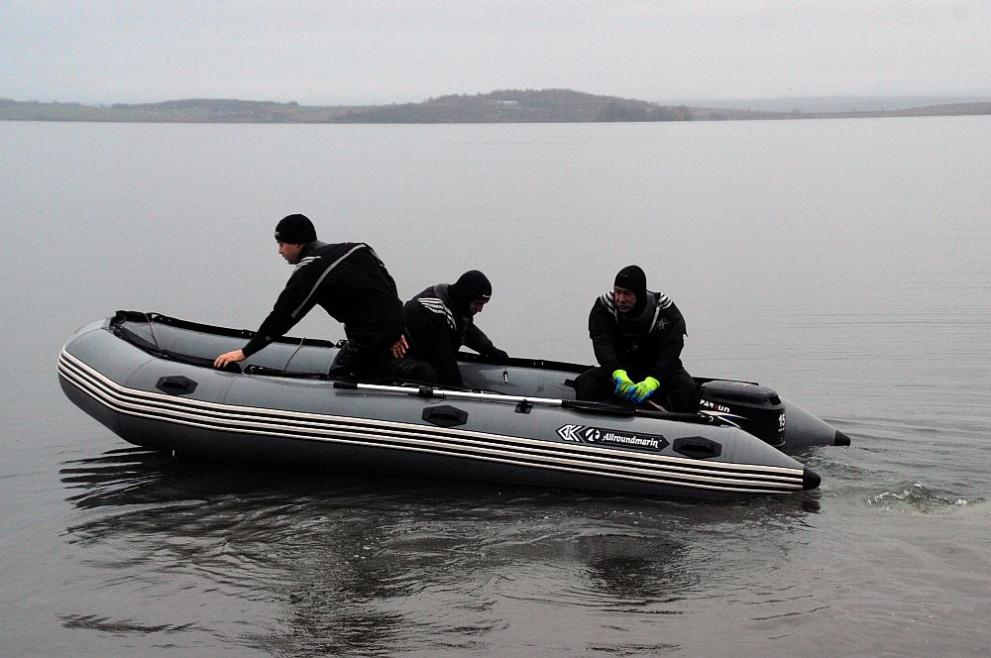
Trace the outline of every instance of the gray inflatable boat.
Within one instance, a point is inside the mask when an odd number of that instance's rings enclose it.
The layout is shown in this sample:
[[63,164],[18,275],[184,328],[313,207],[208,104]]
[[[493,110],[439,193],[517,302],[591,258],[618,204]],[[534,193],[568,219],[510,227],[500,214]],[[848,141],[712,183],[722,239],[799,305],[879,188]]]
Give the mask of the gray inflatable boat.
[[85,326],[69,338],[58,358],[60,384],[71,401],[131,444],[212,459],[266,461],[337,470],[395,473],[410,477],[466,479],[695,499],[724,499],[749,494],[785,493],[816,488],[821,478],[786,453],[786,449],[849,444],[849,439],[831,426],[755,383],[699,379],[703,410],[700,414],[677,414],[574,400],[573,378],[587,366],[521,359],[500,366],[466,354],[461,366],[469,390],[450,390],[414,385],[374,385],[332,380],[327,374],[340,346],[324,341],[284,337],[228,372],[212,368],[215,355],[240,347],[253,332],[202,325],[152,313],[125,311]]

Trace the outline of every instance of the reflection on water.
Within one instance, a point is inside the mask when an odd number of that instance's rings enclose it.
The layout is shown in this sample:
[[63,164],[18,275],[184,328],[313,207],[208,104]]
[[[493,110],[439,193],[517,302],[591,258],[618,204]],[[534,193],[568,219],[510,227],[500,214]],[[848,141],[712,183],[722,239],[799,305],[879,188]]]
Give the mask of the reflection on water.
[[140,500],[129,500],[129,493],[136,492],[135,499],[140,499],[142,493],[164,491],[167,477],[165,467],[169,465],[169,458],[165,453],[136,448],[124,448],[109,451],[98,457],[67,462],[59,471],[60,477],[68,492],[67,500],[77,507],[84,509],[112,505],[126,505]]
[[581,538],[576,544],[576,558],[588,565],[588,573],[591,584],[614,597],[613,605],[634,607],[641,606],[653,601],[664,602],[677,600],[678,593],[698,585],[699,575],[689,562],[692,558],[685,546],[669,539],[650,541],[641,536],[612,535]]
[[131,623],[114,621],[106,618],[100,618],[90,615],[64,615],[61,620],[66,629],[85,629],[117,634],[140,634],[144,635],[156,633],[177,633],[193,629],[194,624],[185,624],[177,626],[167,625],[150,626]]
[[115,632],[234,636],[244,645],[276,653],[388,654],[440,645],[452,650],[477,650],[524,627],[542,624],[528,612],[567,604],[601,614],[678,615],[725,570],[728,558],[709,551],[707,539],[736,534],[740,542],[774,533],[774,560],[788,552],[794,530],[803,526],[811,496],[762,499],[729,505],[683,505],[661,501],[519,487],[291,472],[172,459],[163,453],[127,448],[64,463],[60,473],[70,503],[80,512],[66,530],[66,541],[84,547],[100,588],[121,592],[118,598],[179,596],[188,601],[221,601],[224,608],[240,607],[250,615],[251,632],[227,620],[173,615],[168,625],[132,618],[113,600],[97,610],[62,615],[64,626]]

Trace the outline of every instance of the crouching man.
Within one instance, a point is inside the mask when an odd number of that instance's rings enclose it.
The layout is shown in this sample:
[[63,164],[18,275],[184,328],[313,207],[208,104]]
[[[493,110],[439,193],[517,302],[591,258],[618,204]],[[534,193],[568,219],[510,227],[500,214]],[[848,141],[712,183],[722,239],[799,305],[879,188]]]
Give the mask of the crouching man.
[[663,293],[647,290],[645,272],[635,264],[624,268],[616,275],[613,288],[595,301],[589,316],[589,332],[599,367],[590,369],[578,376],[575,381],[576,397],[580,400],[613,401],[622,400],[638,405],[653,401],[670,411],[683,412],[697,412],[698,398],[695,383],[683,366],[680,357],[686,333],[685,320],[675,304]]
[[244,360],[286,333],[316,305],[323,307],[329,315],[343,324],[348,341],[333,368],[333,374],[366,382],[378,381],[389,377],[395,356],[402,355],[405,345],[402,334],[402,308],[394,281],[383,263],[369,245],[362,243],[324,243],[317,240],[315,228],[306,215],[292,214],[279,221],[275,231],[278,252],[294,269],[283,291],[253,337],[243,348],[219,355],[213,364],[218,368]]
[[495,363],[505,363],[509,360],[506,352],[495,347],[492,342],[474,323],[474,318],[491,298],[492,285],[481,271],[471,270],[464,273],[452,284],[442,283],[429,287],[412,298],[403,306],[403,315],[408,344],[408,352],[397,368],[397,377],[413,382],[463,388],[464,383],[457,361],[457,354],[463,344]]

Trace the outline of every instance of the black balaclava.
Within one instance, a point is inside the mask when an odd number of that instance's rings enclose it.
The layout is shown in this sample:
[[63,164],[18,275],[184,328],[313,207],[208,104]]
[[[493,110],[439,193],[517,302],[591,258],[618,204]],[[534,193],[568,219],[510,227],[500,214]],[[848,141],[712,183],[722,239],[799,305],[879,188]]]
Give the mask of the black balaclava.
[[467,311],[470,303],[477,300],[489,300],[492,292],[491,284],[485,275],[477,270],[470,270],[461,275],[457,281],[449,286],[448,293],[453,304],[461,311]]
[[290,244],[306,244],[317,240],[315,229],[312,223],[305,215],[299,214],[291,214],[279,221],[275,230],[275,241]]
[[644,272],[638,265],[629,265],[620,270],[617,274],[614,281],[614,286],[629,290],[635,293],[636,297],[636,302],[628,315],[632,316],[641,312],[646,302],[646,277]]

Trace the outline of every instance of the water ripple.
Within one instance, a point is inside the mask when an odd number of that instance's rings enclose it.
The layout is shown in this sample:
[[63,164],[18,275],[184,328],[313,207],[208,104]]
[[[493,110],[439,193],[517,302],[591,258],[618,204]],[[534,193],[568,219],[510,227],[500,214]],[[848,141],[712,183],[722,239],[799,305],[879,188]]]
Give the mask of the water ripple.
[[92,615],[63,615],[61,619],[63,626],[68,629],[83,629],[96,630],[116,634],[127,634],[172,633],[181,632],[197,628],[194,624],[162,625],[148,625],[126,620],[113,620]]
[[905,510],[922,513],[929,513],[942,511],[948,508],[961,507],[977,502],[983,502],[982,498],[967,499],[951,492],[935,489],[918,482],[913,482],[902,484],[891,489],[880,492],[867,499],[868,506],[878,507],[887,511],[894,511]]

